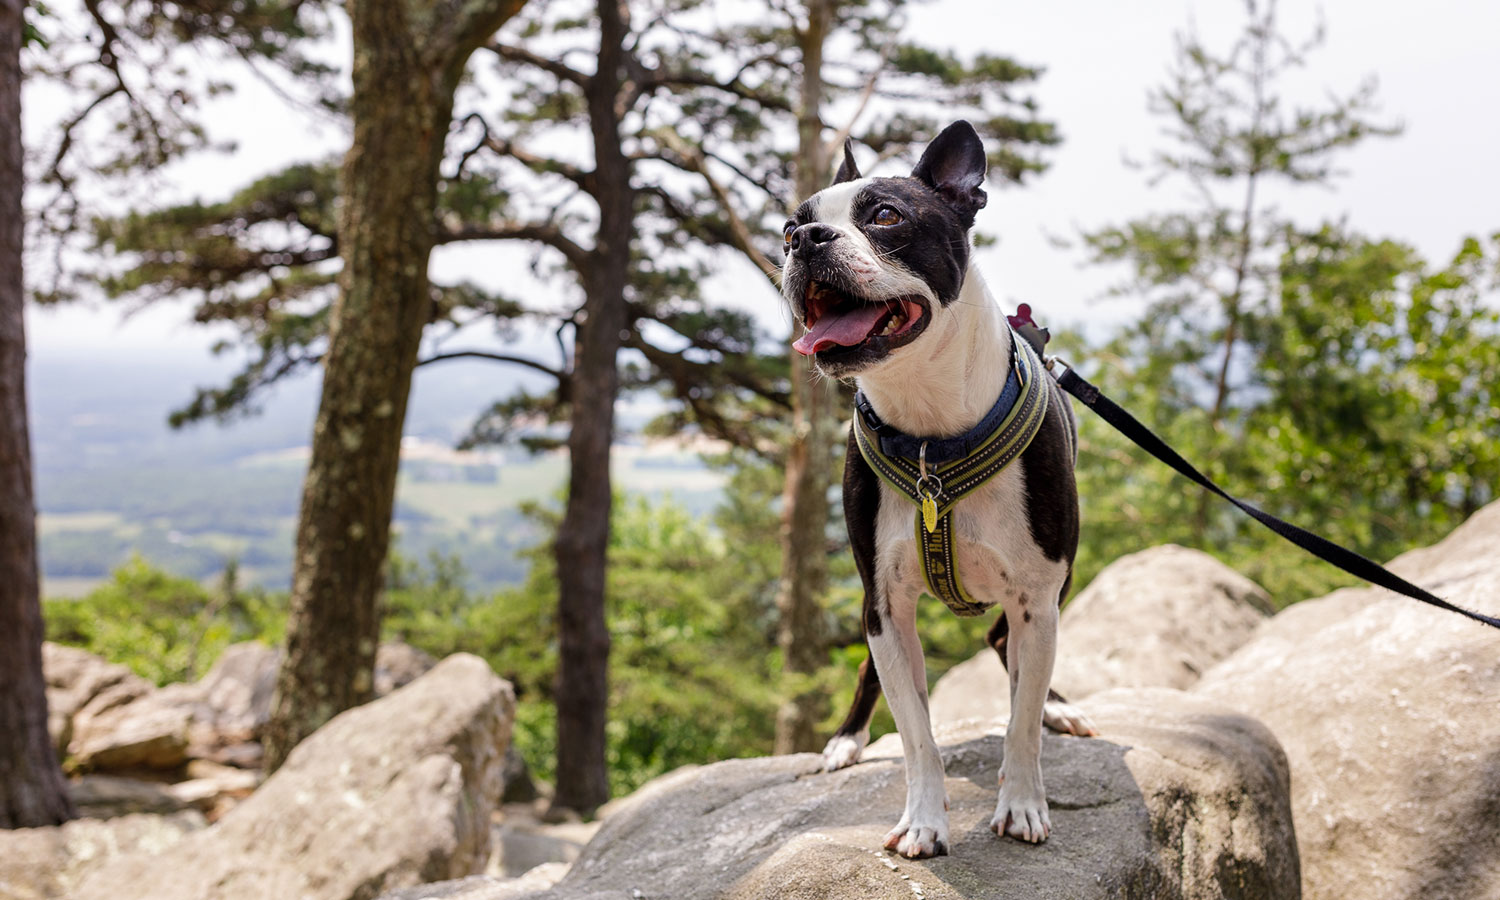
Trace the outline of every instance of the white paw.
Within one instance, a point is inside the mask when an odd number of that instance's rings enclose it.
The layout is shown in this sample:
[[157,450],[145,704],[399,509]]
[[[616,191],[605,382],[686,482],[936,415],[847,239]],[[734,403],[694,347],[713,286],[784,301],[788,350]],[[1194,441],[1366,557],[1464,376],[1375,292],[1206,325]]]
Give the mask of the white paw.
[[935,816],[916,817],[914,823],[911,816],[904,815],[898,825],[887,834],[883,842],[885,848],[905,857],[913,859],[948,855],[948,828],[946,813]]
[[1044,724],[1055,731],[1082,737],[1091,737],[1099,735],[1097,729],[1085,713],[1076,706],[1065,702],[1050,701],[1044,704],[1043,717]]
[[855,735],[836,735],[828,743],[823,752],[824,764],[822,769],[826,772],[832,772],[849,766],[859,761],[860,756],[869,739],[868,730]]
[[1038,772],[1036,779],[1009,778],[1002,781],[995,813],[990,823],[991,830],[996,833],[1032,843],[1041,843],[1049,837],[1051,827],[1045,795]]

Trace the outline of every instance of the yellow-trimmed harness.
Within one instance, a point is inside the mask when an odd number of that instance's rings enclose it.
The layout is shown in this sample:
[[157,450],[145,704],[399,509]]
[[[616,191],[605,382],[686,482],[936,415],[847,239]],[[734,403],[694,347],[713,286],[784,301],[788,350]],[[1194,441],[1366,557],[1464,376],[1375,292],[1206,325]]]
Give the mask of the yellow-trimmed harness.
[[980,615],[995,604],[974,599],[964,590],[955,558],[952,511],[958,502],[1005,469],[1033,441],[1046,415],[1050,394],[1041,362],[1028,342],[1012,331],[1011,371],[996,403],[976,427],[956,438],[921,438],[907,435],[881,421],[862,392],[856,394],[855,438],[862,457],[880,477],[917,506],[915,521],[916,540],[923,562],[923,576],[929,592],[944,602],[955,614],[966,617]]

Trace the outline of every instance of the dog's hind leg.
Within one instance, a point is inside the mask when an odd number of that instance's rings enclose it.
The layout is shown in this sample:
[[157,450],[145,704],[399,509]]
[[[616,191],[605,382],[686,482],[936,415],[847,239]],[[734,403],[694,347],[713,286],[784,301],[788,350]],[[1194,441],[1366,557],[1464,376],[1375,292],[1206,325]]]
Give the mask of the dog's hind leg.
[[[1083,737],[1097,736],[1098,732],[1088,716],[1049,686],[1046,701],[1043,708],[1043,721],[1046,726],[1058,732]],[[1014,700],[1015,674],[1011,672],[1006,650],[1009,629],[1006,614],[1002,611],[987,635],[987,643],[997,654],[1008,675]]]
[[824,771],[831,772],[856,763],[869,739],[869,727],[875,704],[880,697],[881,687],[876,668],[871,657],[867,657],[859,666],[858,681],[852,704],[846,717],[824,749]]

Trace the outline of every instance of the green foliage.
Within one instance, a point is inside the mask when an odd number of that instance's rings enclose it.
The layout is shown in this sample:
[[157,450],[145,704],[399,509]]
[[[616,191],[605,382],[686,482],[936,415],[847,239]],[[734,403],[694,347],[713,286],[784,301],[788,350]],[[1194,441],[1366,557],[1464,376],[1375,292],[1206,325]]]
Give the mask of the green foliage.
[[[1321,107],[1288,109],[1277,93],[1278,81],[1322,41],[1320,33],[1298,48],[1277,32],[1273,5],[1249,4],[1245,32],[1226,53],[1216,54],[1191,35],[1181,40],[1169,83],[1152,96],[1152,108],[1166,119],[1171,146],[1155,155],[1156,178],[1186,178],[1198,205],[1151,215],[1085,236],[1096,262],[1124,264],[1130,277],[1118,292],[1147,299],[1144,316],[1101,347],[1071,356],[1099,360],[1098,380],[1214,480],[1268,510],[1378,559],[1439,537],[1497,492],[1496,421],[1489,388],[1496,376],[1494,342],[1494,259],[1481,242],[1470,240],[1450,265],[1434,269],[1398,242],[1368,238],[1334,224],[1300,229],[1259,199],[1267,183],[1324,185],[1332,178],[1337,153],[1364,139],[1397,131],[1368,119],[1375,98],[1368,82],[1346,97],[1328,96]],[[1282,605],[1324,592],[1349,578],[1295,549],[1208,495],[1192,489],[1098,421],[1083,417],[1079,467],[1086,526],[1078,566],[1080,584],[1120,554],[1169,540],[1208,549],[1263,584]]]
[[251,639],[279,645],[285,626],[284,598],[261,591],[239,589],[233,564],[226,570],[220,584],[212,589],[193,581],[172,576],[137,557],[116,571],[111,581],[82,598],[47,600],[43,609],[48,640],[81,647],[108,660],[123,664],[157,685],[200,678],[227,645]]
[[[1500,421],[1493,385],[1500,382],[1500,314],[1495,303],[1500,239],[1467,240],[1449,265],[1429,266],[1408,247],[1327,226],[1314,232],[1286,232],[1286,250],[1271,279],[1277,290],[1272,302],[1242,316],[1245,370],[1236,384],[1236,401],[1216,428],[1202,393],[1183,372],[1201,354],[1201,344],[1181,337],[1168,314],[1141,321],[1098,350],[1062,355],[1103,360],[1096,379],[1129,409],[1195,462],[1207,460],[1214,479],[1263,508],[1380,560],[1437,540],[1500,492]],[[1207,549],[1267,587],[1280,605],[1317,595],[1351,580],[1215,501],[1201,520],[1202,495],[1094,417],[1081,421],[1079,479],[1086,517],[1078,567],[1080,583],[1124,553],[1169,540]]]
[[[763,558],[732,555],[723,536],[670,501],[653,504],[639,497],[617,500],[610,550],[608,614],[612,644],[610,661],[611,709],[607,747],[613,791],[627,792],[648,779],[683,764],[769,752],[774,732],[775,682],[766,618],[756,611],[765,594],[746,585],[763,586],[772,575]],[[530,553],[532,569],[526,585],[482,599],[465,591],[462,571],[451,561],[435,557],[425,570],[398,561],[389,582],[386,632],[437,656],[463,650],[479,654],[516,686],[519,703],[515,743],[542,777],[550,776],[556,734],[551,682],[557,666],[556,583],[549,543],[558,514],[533,506],[528,512],[550,536]]]

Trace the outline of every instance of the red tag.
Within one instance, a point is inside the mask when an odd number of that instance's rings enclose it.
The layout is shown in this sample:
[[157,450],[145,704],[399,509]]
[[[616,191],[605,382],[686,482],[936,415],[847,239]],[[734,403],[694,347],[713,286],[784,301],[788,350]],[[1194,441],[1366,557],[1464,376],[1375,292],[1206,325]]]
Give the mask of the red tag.
[[1022,303],[1018,306],[1016,315],[1007,316],[1009,323],[1012,328],[1020,329],[1024,325],[1030,325],[1034,327],[1038,327],[1032,318],[1030,305],[1026,303]]

